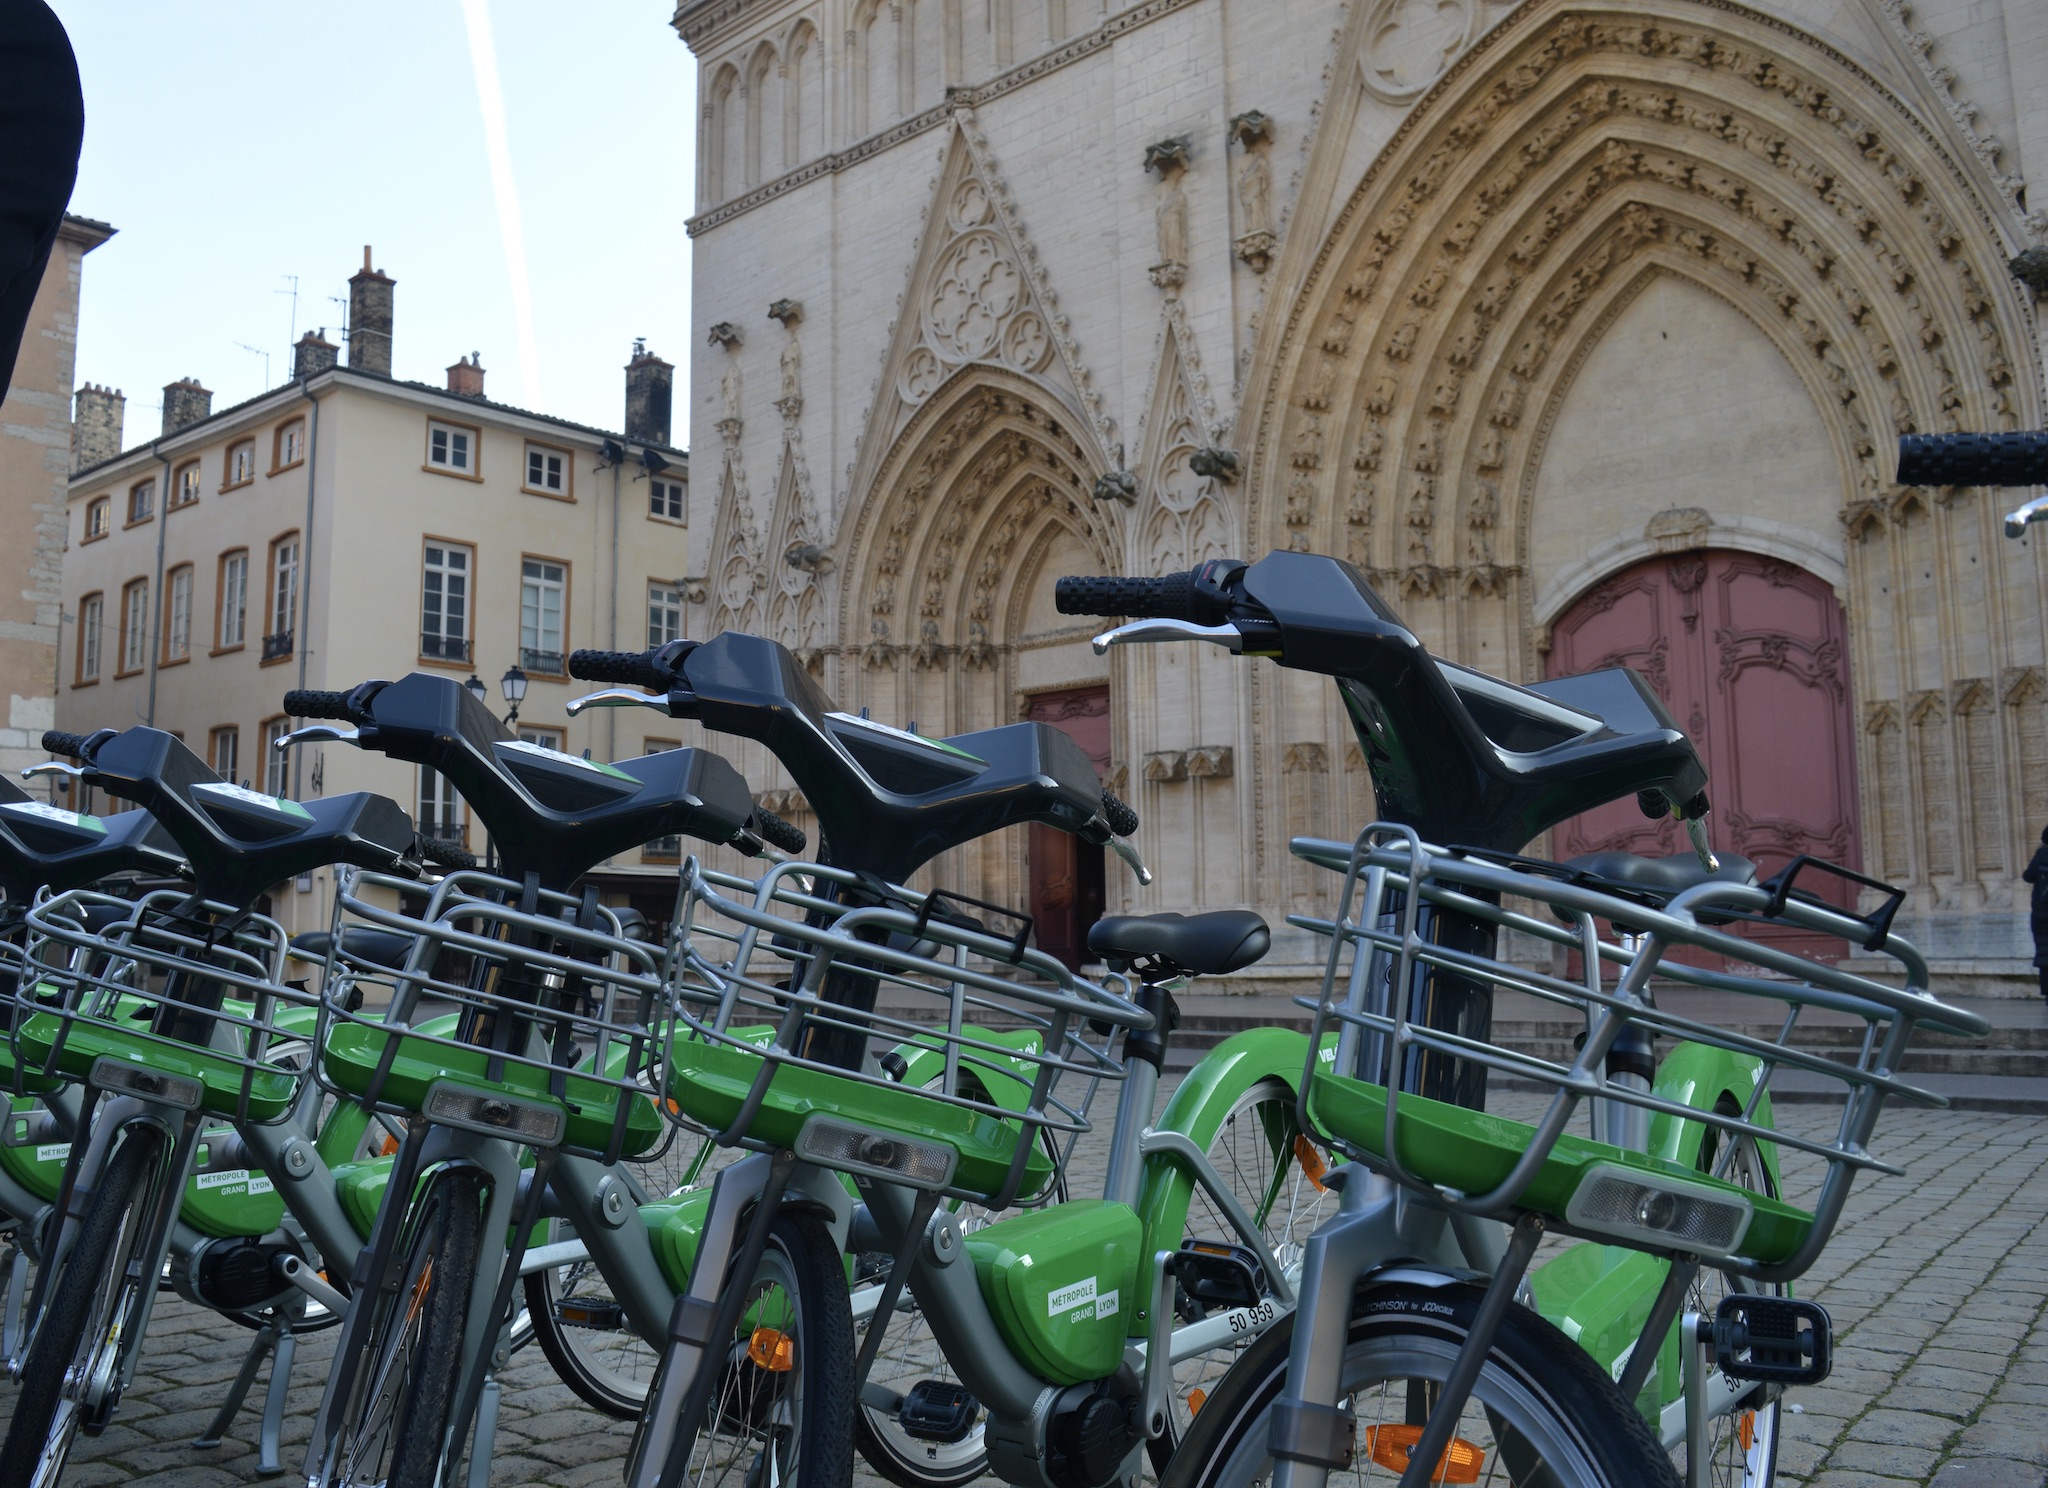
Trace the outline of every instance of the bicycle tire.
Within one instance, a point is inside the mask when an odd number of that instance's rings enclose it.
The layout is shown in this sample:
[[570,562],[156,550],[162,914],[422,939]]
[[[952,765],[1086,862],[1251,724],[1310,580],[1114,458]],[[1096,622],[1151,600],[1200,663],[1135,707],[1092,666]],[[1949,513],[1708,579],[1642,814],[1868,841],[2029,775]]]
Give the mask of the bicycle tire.
[[[1674,1467],[1645,1422],[1585,1353],[1548,1322],[1526,1308],[1512,1307],[1503,1318],[1457,1435],[1481,1451],[1484,1466],[1506,1458],[1512,1480],[1553,1482],[1559,1488],[1678,1488]],[[1434,1386],[1448,1374],[1485,1292],[1476,1285],[1457,1283],[1436,1288],[1404,1284],[1363,1287],[1354,1297],[1343,1371],[1344,1391],[1357,1413],[1357,1454],[1350,1470],[1333,1472],[1332,1482],[1393,1485],[1406,1452],[1373,1435],[1378,1426],[1414,1425]],[[1284,1391],[1294,1330],[1292,1315],[1260,1334],[1201,1409],[1160,1481],[1160,1488],[1243,1488],[1272,1471],[1268,1448],[1272,1406]],[[1374,1445],[1383,1445],[1393,1462],[1374,1459]]]
[[397,1286],[372,1329],[333,1480],[336,1486],[379,1483],[387,1488],[433,1488],[441,1469],[476,1267],[484,1174],[471,1167],[446,1167],[430,1181],[414,1206]]
[[[160,1129],[144,1124],[129,1129],[105,1165],[73,1246],[58,1264],[46,1308],[32,1338],[0,1462],[0,1488],[37,1488],[57,1482],[84,1418],[80,1402],[66,1398],[65,1385],[74,1370],[83,1375],[119,1318],[125,1320],[157,1282],[154,1274],[141,1280],[131,1274],[134,1253],[161,1185],[151,1182],[152,1171],[160,1166],[165,1137]],[[139,1347],[138,1329],[123,1328],[122,1348]],[[120,1378],[121,1360],[115,1360],[113,1378]]]
[[[823,1222],[814,1215],[783,1212],[772,1223],[766,1249],[749,1288],[750,1301],[721,1358],[716,1341],[705,1355],[705,1367],[720,1370],[705,1417],[693,1432],[683,1482],[788,1483],[801,1480],[804,1488],[850,1488],[853,1468],[854,1350],[848,1290],[840,1252]],[[777,1461],[763,1464],[755,1446],[761,1442],[782,1451]],[[776,1382],[778,1374],[794,1377],[795,1392]],[[765,1368],[754,1361],[765,1353],[771,1364]]]

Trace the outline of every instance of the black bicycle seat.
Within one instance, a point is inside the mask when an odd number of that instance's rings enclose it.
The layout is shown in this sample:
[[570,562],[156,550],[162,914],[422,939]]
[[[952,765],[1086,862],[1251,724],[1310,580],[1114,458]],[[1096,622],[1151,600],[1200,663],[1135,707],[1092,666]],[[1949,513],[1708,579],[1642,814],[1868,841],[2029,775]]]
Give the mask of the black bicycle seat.
[[1167,962],[1193,975],[1214,975],[1238,970],[1259,960],[1271,946],[1270,930],[1261,916],[1249,910],[1223,910],[1189,916],[1174,912],[1101,918],[1090,928],[1087,937],[1088,948],[1114,967],[1149,959]]
[[[414,937],[403,933],[352,925],[344,930],[343,946],[352,957],[391,969],[404,969],[414,945]],[[325,962],[334,939],[331,931],[316,931],[293,936],[289,943],[289,953],[293,960],[305,962]]]
[[1689,851],[1658,859],[1616,850],[1572,857],[1563,865],[1581,876],[1629,890],[1646,891],[1660,897],[1669,897],[1706,882],[1755,883],[1757,878],[1754,862],[1735,854],[1720,854],[1720,868],[1709,871],[1700,861],[1696,853]]

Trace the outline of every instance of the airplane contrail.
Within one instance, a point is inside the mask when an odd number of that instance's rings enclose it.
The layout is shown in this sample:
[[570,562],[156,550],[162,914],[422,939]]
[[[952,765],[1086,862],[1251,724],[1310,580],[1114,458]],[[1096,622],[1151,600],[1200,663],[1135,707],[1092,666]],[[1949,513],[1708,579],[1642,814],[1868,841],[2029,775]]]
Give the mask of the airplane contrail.
[[487,0],[461,0],[494,196],[512,298],[523,395],[527,408],[540,409],[539,368],[530,283],[516,183],[511,162],[502,93]]

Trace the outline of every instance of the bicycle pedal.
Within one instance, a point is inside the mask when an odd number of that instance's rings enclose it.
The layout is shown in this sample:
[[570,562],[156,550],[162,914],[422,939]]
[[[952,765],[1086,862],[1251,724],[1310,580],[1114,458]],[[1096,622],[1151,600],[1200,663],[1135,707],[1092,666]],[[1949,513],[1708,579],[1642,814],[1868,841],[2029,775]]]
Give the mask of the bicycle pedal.
[[615,1301],[571,1298],[555,1303],[554,1314],[556,1321],[566,1326],[606,1331],[616,1331],[626,1326],[623,1306]]
[[1816,1384],[1828,1377],[1832,1366],[1831,1321],[1825,1309],[1815,1302],[1750,1294],[1734,1294],[1721,1300],[1711,1326],[1716,1367],[1728,1378],[1789,1384]]
[[960,1385],[927,1378],[918,1382],[903,1398],[898,1410],[899,1424],[904,1433],[916,1439],[953,1445],[964,1439],[972,1429],[981,1412],[978,1399]]
[[1249,1248],[1234,1243],[1187,1239],[1171,1261],[1181,1288],[1188,1298],[1207,1307],[1238,1308],[1256,1306],[1268,1291],[1262,1264]]

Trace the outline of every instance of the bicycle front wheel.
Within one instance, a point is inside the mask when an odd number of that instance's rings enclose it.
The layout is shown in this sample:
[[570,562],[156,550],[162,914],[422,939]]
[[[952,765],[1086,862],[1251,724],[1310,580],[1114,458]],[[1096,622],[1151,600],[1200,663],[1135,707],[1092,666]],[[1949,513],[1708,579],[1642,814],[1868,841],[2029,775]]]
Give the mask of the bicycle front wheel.
[[140,1345],[138,1322],[156,1279],[144,1250],[153,1210],[162,1190],[163,1132],[141,1124],[128,1130],[104,1167],[74,1243],[58,1265],[44,1314],[35,1328],[0,1463],[0,1488],[44,1488],[57,1482],[80,1427],[97,1428],[109,1416],[128,1353]]
[[397,1287],[381,1303],[360,1368],[334,1482],[338,1488],[434,1488],[444,1454],[477,1258],[484,1174],[470,1167],[449,1167],[431,1179],[408,1217]]
[[[1535,1313],[1512,1307],[1502,1322],[1456,1432],[1445,1480],[1541,1483],[1556,1488],[1677,1488],[1676,1472],[1646,1425],[1579,1347]],[[1351,1469],[1331,1473],[1332,1484],[1396,1484],[1483,1298],[1482,1288],[1460,1284],[1441,1287],[1385,1286],[1362,1290],[1353,1306],[1342,1376],[1342,1398],[1351,1405],[1357,1422],[1357,1450]],[[1294,1321],[1290,1316],[1260,1335],[1207,1399],[1161,1479],[1161,1488],[1242,1488],[1270,1480],[1274,1463],[1268,1451],[1273,1406],[1284,1392]]]
[[829,1231],[816,1216],[783,1213],[775,1219],[760,1263],[747,1286],[744,1310],[731,1338],[706,1350],[704,1367],[717,1371],[707,1412],[697,1426],[682,1482],[690,1488],[758,1488],[801,1481],[804,1488],[849,1488],[853,1459],[853,1342],[846,1274]]

